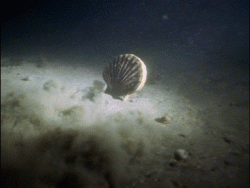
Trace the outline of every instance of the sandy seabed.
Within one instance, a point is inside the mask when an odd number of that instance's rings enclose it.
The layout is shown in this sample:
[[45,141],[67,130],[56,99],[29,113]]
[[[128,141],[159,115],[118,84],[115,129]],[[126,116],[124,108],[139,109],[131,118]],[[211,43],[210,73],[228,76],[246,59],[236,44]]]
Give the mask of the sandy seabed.
[[[125,102],[115,100],[104,92],[106,86],[102,78],[102,66],[91,67],[84,64],[79,65],[62,62],[37,61],[33,59],[28,61],[23,60],[20,64],[16,65],[6,59],[2,59],[1,76],[1,163],[3,186],[10,187],[58,188],[64,187],[73,188],[108,188],[134,187],[153,188],[173,188],[210,187],[231,188],[249,187],[249,76],[244,77],[242,71],[230,70],[217,70],[212,67],[208,67],[202,71],[191,71],[184,73],[177,70],[149,70],[149,76],[144,88]],[[166,116],[169,121],[162,123],[156,120]],[[185,155],[176,155],[179,149],[185,150]]]

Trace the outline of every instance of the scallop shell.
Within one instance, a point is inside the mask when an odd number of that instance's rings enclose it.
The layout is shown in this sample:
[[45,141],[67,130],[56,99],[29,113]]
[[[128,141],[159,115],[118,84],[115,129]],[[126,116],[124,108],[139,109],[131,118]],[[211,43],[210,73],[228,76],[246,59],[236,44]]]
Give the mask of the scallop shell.
[[142,60],[138,57],[133,54],[124,54],[114,58],[112,62],[106,65],[103,72],[103,77],[105,81],[107,84],[107,88],[105,92],[107,94],[111,95],[113,98],[118,99],[125,101],[129,96],[130,95],[143,88],[144,85],[146,81],[147,73],[146,67]]

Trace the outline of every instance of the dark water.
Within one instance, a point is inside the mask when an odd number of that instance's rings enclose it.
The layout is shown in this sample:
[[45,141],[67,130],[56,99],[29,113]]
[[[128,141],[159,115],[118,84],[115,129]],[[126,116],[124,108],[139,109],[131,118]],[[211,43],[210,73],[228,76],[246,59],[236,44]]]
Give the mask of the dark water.
[[169,1],[144,1],[60,1],[52,1],[48,2],[40,1],[25,1],[21,3],[9,4],[5,9],[5,16],[3,17],[1,31],[1,53],[2,57],[9,56],[16,56],[20,57],[32,55],[41,55],[46,57],[85,61],[84,60],[92,61],[97,58],[103,60],[108,59],[119,54],[128,53],[133,53],[144,58],[149,58],[150,61],[160,67],[165,63],[164,59],[167,54],[173,54],[192,59],[205,59],[205,63],[215,62],[218,58],[231,56],[232,63],[237,64],[248,63],[249,57],[249,1],[245,0],[214,1],[210,0],[200,1],[187,1],[183,0]]

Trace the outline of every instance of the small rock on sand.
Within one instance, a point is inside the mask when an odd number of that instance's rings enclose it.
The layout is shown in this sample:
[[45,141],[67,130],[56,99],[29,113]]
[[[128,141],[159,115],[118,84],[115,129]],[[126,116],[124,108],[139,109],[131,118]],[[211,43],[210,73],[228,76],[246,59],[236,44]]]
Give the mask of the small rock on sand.
[[170,124],[171,118],[167,116],[164,116],[160,118],[156,118],[155,121],[163,124]]
[[182,160],[183,160],[187,159],[189,155],[187,151],[183,149],[179,149],[175,151],[174,154],[174,158],[179,161]]

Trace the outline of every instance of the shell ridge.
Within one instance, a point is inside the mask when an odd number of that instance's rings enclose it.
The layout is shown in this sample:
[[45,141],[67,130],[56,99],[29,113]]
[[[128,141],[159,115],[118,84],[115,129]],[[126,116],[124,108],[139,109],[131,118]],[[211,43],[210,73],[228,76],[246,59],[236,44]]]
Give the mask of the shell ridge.
[[121,79],[121,83],[122,82],[126,79],[126,76],[130,70],[130,67],[128,67],[127,63],[124,68],[124,71],[120,74],[122,75],[119,75]]
[[138,69],[139,66],[138,65],[133,67],[125,73],[127,74],[122,78],[122,82],[123,81],[130,78],[133,74],[133,73],[137,73],[136,72],[138,73]]
[[124,74],[124,72],[126,69],[126,62],[124,61],[122,62],[120,62],[120,67],[118,75],[119,76],[123,74]]
[[[123,76],[122,77],[132,70],[136,69],[137,68],[136,61],[135,63],[133,59],[129,60],[131,61],[126,62],[125,72],[123,72]],[[133,66],[133,62],[134,64],[136,66]]]
[[125,76],[122,80],[124,83],[126,80],[130,80],[131,79],[138,74],[137,72],[133,72]]

